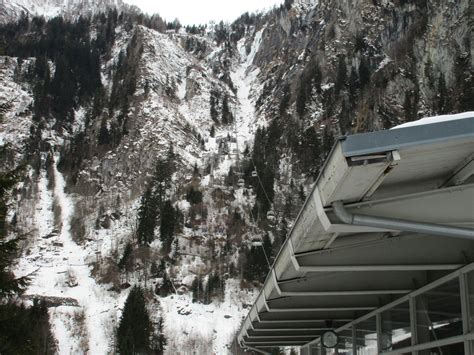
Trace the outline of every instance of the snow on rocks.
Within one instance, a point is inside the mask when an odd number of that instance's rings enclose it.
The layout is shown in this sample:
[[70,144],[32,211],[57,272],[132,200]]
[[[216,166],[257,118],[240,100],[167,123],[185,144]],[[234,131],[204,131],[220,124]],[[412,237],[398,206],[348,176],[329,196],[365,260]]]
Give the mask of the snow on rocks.
[[[109,195],[124,197],[121,208],[124,213],[107,228],[94,228],[94,221],[100,217],[94,212],[87,212],[83,217],[88,241],[78,246],[72,239],[71,218],[76,215],[75,206],[85,207],[78,196],[65,193],[65,177],[56,169],[57,156],[47,174],[45,158],[36,183],[36,198],[33,225],[37,230],[26,254],[19,262],[16,271],[19,276],[32,273],[32,282],[26,292],[27,296],[72,301],[49,308],[53,330],[57,340],[60,354],[82,353],[105,354],[113,350],[114,332],[128,291],[111,291],[109,285],[99,285],[91,274],[91,265],[99,251],[104,258],[121,253],[134,228],[139,201],[139,192],[131,192],[121,187],[139,178],[146,180],[146,174],[156,159],[167,152],[171,143],[182,164],[203,167],[216,157],[215,176],[223,179],[238,161],[238,156],[252,140],[257,122],[254,102],[259,89],[258,71],[252,64],[260,43],[263,30],[256,33],[250,53],[246,54],[243,42],[239,44],[241,57],[232,63],[231,76],[237,90],[235,97],[227,85],[197,65],[195,58],[181,47],[174,38],[176,34],[162,34],[140,26],[138,30],[143,46],[136,96],[138,102],[133,113],[135,124],[116,149],[106,153],[101,160],[91,160],[81,173],[85,181],[100,179],[101,190],[94,197],[106,205],[104,214],[111,215],[111,205],[106,200]],[[207,305],[192,302],[191,296],[187,289],[191,286],[196,274],[210,269],[208,247],[197,242],[192,248],[188,240],[194,237],[204,240],[215,238],[225,240],[224,223],[227,212],[213,205],[211,190],[204,190],[204,199],[208,207],[208,218],[201,223],[207,230],[185,227],[178,238],[182,251],[179,265],[170,266],[173,282],[182,294],[161,298],[154,296],[155,301],[160,300],[160,306],[152,316],[163,313],[169,354],[186,353],[186,347],[199,353],[230,354],[229,346],[246,311],[245,306],[255,298],[255,292],[240,289],[239,280],[227,280],[223,300]],[[216,87],[229,95],[229,104],[235,115],[235,124],[216,127],[216,137],[210,137],[210,91]],[[117,38],[110,61],[103,66],[102,71],[106,74],[133,34],[121,34]],[[235,209],[250,208],[254,201],[239,188],[230,207]],[[58,149],[66,140],[52,131],[43,137]],[[73,129],[76,133],[83,130],[85,111],[81,108],[76,111],[76,119]],[[219,143],[229,136],[237,138],[228,142],[231,154],[219,154]],[[186,215],[192,207],[187,201],[181,200],[175,205]],[[138,271],[129,275],[128,283],[143,284]],[[201,185],[212,190],[214,179],[207,175],[201,181]],[[103,85],[110,90],[111,77],[103,74]],[[149,248],[155,251],[160,250],[158,238]],[[181,343],[185,334],[188,343]]]
[[203,354],[232,354],[230,346],[246,311],[245,307],[252,302],[256,295],[255,292],[250,291],[244,292],[240,290],[239,281],[231,279],[226,282],[224,298],[222,302],[215,301],[208,305],[193,303],[189,295],[169,296],[161,300],[162,309],[165,315],[165,329],[168,336],[167,352],[175,354],[188,354],[192,353]]
[[131,7],[120,0],[106,0],[91,2],[85,2],[81,0],[11,0],[13,1],[2,2],[3,9],[0,14],[0,23],[4,23],[10,21],[18,19],[23,12],[32,16],[42,16],[48,19],[61,15],[68,17],[78,17],[78,14],[86,15],[87,14],[95,14],[100,12],[104,12],[109,8],[115,7],[119,10]]
[[246,145],[252,142],[256,123],[255,103],[252,99],[252,87],[258,85],[258,79],[259,69],[253,67],[253,61],[262,41],[262,36],[264,28],[256,33],[251,48],[250,53],[246,55],[245,39],[240,40],[238,44],[239,52],[242,60],[236,65],[231,73],[231,78],[237,89],[237,98],[239,105],[237,109],[235,129],[238,132],[237,137],[238,148],[243,151]]
[[17,83],[14,79],[16,71],[28,68],[31,62],[30,60],[25,60],[22,65],[22,68],[19,67],[16,58],[0,56],[0,101],[10,103],[11,107],[5,115],[3,122],[0,122],[0,146],[11,145],[16,153],[15,161],[18,161],[25,147],[25,142],[29,136],[32,119],[31,107],[33,102],[32,94],[28,88]]
[[[58,342],[59,354],[67,354],[88,352],[92,354],[105,354],[109,351],[113,337],[111,323],[116,317],[116,308],[120,301],[106,290],[104,286],[99,286],[90,274],[90,267],[85,261],[88,257],[89,251],[74,242],[71,235],[71,219],[74,209],[72,198],[64,192],[65,182],[61,173],[56,169],[56,160],[53,165],[54,187],[53,192],[47,188],[49,182],[45,170],[41,171],[38,182],[38,192],[39,198],[36,209],[35,219],[38,230],[36,242],[30,247],[30,253],[20,260],[16,273],[24,275],[33,272],[32,282],[26,291],[26,295],[50,296],[55,297],[68,298],[77,301],[78,307],[69,305],[50,308],[50,313],[53,330]],[[72,318],[83,319],[83,322],[71,322]],[[76,329],[81,323],[83,328]]]

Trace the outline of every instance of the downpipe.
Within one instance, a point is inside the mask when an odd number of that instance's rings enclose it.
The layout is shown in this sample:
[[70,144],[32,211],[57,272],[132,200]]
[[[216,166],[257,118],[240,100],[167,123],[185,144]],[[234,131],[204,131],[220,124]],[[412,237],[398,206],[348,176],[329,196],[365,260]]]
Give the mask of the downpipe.
[[460,238],[474,240],[474,229],[444,225],[412,221],[400,219],[381,217],[354,214],[349,212],[341,201],[334,201],[332,205],[334,212],[338,219],[339,219],[346,224],[373,227],[384,229],[396,230],[406,232],[411,232],[424,234]]

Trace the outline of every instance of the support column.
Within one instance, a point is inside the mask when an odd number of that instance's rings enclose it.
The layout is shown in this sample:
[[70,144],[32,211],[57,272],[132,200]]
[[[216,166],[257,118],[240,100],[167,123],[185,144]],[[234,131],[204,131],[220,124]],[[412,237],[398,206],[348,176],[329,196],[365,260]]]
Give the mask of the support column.
[[[411,345],[413,346],[417,344],[417,337],[418,339],[417,332],[417,323],[416,310],[416,306],[414,297],[410,297],[409,300],[410,320],[411,341]],[[413,351],[411,355],[417,355],[417,351]]]
[[[473,328],[471,317],[472,306],[474,306],[470,304],[470,299],[469,295],[472,288],[474,288],[474,274],[471,270],[471,272],[461,274],[459,280],[460,284],[461,300],[462,320],[463,324],[463,335],[467,335],[468,333],[472,332]],[[472,354],[474,351],[474,341],[468,340],[464,340],[464,350],[465,354]]]

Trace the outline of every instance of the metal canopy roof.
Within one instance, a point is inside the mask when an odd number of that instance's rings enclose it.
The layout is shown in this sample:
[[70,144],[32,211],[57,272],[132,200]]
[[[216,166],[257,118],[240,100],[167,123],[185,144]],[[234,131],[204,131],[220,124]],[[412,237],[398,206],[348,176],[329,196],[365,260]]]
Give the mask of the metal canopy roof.
[[[301,346],[317,339],[325,330],[336,328],[360,317],[474,260],[474,116],[467,118],[391,130],[360,134],[342,138],[336,143],[300,213],[239,333],[238,340],[241,346],[263,352],[267,346]],[[402,231],[392,228],[345,224],[336,215],[332,204],[340,200],[348,212],[353,214],[460,227],[467,231],[468,238],[455,238]]]

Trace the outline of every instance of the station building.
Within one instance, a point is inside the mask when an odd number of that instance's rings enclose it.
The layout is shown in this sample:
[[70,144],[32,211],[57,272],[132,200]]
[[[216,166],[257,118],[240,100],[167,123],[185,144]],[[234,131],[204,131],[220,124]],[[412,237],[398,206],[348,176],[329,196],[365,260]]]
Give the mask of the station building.
[[318,354],[410,354],[429,355],[474,354],[474,112],[425,120],[395,129],[342,137],[335,145],[275,261],[257,298],[244,321],[238,334],[240,347],[259,353],[267,353],[274,347],[297,346],[303,355]]

